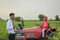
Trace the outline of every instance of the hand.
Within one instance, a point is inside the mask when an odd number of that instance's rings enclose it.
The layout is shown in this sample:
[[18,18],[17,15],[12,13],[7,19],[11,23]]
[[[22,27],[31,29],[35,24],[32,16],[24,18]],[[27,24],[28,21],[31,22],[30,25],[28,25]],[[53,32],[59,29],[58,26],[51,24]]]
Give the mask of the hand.
[[48,31],[52,30],[50,29],[49,27]]

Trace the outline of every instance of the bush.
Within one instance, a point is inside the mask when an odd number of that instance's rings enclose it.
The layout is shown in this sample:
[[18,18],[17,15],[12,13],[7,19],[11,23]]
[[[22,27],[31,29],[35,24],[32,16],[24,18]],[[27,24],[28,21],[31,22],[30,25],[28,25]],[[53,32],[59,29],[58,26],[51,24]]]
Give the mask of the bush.
[[55,18],[56,21],[59,21],[60,20],[58,15],[56,15]]

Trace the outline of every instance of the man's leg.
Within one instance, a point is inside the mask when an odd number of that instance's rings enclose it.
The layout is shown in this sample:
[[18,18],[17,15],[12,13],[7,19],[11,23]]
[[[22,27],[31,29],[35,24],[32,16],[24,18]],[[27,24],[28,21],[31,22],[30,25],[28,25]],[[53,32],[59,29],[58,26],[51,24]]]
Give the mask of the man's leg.
[[15,35],[14,33],[12,39],[15,40]]
[[9,40],[15,40],[15,34],[9,34]]
[[45,36],[45,30],[42,30],[42,38],[46,37]]
[[42,30],[42,36],[41,40],[44,40],[45,34],[45,30]]
[[11,34],[9,34],[8,39],[9,40],[11,40]]

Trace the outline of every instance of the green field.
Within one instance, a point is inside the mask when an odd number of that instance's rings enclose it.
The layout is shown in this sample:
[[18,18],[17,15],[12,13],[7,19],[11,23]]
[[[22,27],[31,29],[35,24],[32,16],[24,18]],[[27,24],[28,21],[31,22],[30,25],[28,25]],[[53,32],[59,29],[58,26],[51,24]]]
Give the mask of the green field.
[[[6,30],[6,21],[1,21],[0,19],[0,40],[7,40],[8,36],[8,34]],[[50,26],[53,27],[57,27],[57,31],[56,32],[52,38],[50,37],[49,36],[50,39],[48,40],[59,40],[60,38],[60,24],[58,26],[55,24],[59,23],[60,23],[60,22],[60,21],[48,21],[50,22]],[[34,26],[38,24],[41,24],[42,21],[35,20],[31,20],[29,21],[24,21],[24,28],[29,28]],[[20,23],[21,22],[16,22],[15,21],[16,25]]]

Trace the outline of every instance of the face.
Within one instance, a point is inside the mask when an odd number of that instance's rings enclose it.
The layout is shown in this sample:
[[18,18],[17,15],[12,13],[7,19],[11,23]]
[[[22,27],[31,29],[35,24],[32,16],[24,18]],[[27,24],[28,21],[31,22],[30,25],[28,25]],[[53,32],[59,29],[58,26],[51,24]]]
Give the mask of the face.
[[44,21],[47,21],[47,18],[44,18]]
[[9,17],[12,19],[13,20],[15,16],[13,15]]

